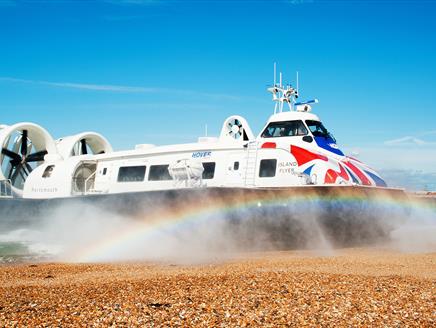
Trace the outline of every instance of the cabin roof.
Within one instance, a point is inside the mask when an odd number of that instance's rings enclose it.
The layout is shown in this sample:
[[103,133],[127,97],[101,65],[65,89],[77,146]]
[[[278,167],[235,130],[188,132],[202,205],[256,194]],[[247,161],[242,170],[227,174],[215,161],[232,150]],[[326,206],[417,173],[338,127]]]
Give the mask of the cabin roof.
[[145,149],[141,148],[131,150],[119,151],[115,151],[110,153],[98,155],[95,156],[95,159],[100,160],[107,160],[118,159],[122,157],[134,157],[138,156],[151,155],[162,154],[162,155],[180,152],[193,152],[208,151],[228,149],[241,149],[245,143],[233,142],[225,142],[220,140],[216,142],[205,142],[193,143],[181,144],[165,145],[146,148]]
[[286,112],[277,113],[270,116],[268,122],[284,121],[293,120],[315,120],[320,121],[319,117],[316,115],[312,113],[308,112],[290,111],[286,111]]

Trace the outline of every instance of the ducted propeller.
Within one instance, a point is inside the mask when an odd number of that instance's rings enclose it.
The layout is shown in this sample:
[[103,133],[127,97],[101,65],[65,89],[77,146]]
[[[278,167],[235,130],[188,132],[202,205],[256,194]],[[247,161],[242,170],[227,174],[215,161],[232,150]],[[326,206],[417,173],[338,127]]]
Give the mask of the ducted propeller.
[[254,140],[254,136],[247,122],[243,117],[236,115],[232,115],[224,120],[219,138],[226,141],[235,142],[238,144],[242,142]]
[[241,122],[237,119],[232,119],[234,120],[230,120],[227,125],[228,129],[229,133],[228,131],[229,136],[230,136],[235,139],[238,139],[242,136],[243,132],[243,126]]
[[93,132],[84,132],[79,134],[68,136],[63,137],[57,140],[57,148],[61,156],[65,159],[76,156],[89,155],[94,155],[112,152],[112,148],[108,141],[101,135],[97,133]]
[[28,130],[24,129],[21,133],[21,136],[17,137],[15,142],[11,146],[12,149],[8,149],[8,144],[4,145],[1,152],[3,155],[9,158],[9,165],[5,174],[8,180],[10,178],[12,186],[21,186],[28,176],[34,169],[30,163],[44,161],[44,157],[47,153],[47,150],[40,150],[29,154],[34,148],[31,141],[28,136]]

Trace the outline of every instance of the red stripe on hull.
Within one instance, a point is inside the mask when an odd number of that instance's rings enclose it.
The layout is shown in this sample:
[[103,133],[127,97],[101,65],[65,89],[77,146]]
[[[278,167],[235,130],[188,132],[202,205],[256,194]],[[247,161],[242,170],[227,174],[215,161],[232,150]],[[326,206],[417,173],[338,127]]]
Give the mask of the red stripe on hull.
[[276,147],[276,143],[272,142],[266,142],[262,144],[261,148],[268,148],[275,149]]
[[325,179],[325,183],[331,184],[335,183],[338,177],[340,177],[347,181],[349,181],[349,177],[346,171],[341,164],[339,164],[340,170],[340,172],[338,172],[332,169],[329,169],[326,173]]
[[313,160],[319,159],[320,160],[328,161],[328,158],[325,156],[316,154],[305,149],[297,146],[291,145],[290,150],[291,153],[295,158],[299,166],[303,165]]
[[369,186],[373,184],[370,181],[360,169],[350,162],[346,161],[348,162],[344,162],[346,166],[348,166],[357,176],[361,181],[363,185],[367,185]]

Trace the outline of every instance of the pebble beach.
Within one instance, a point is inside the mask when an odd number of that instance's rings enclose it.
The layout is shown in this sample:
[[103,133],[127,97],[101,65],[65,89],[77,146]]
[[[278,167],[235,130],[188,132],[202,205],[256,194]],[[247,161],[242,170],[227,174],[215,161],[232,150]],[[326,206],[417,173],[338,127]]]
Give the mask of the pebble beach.
[[269,252],[241,254],[225,260],[212,260],[206,263],[182,264],[172,261],[156,263],[110,263],[88,264],[38,263],[9,264],[0,266],[0,327],[6,327],[153,327],[174,326],[197,327],[238,327],[251,326],[274,327],[281,326],[292,327],[313,326],[334,327],[367,326],[380,327],[434,327],[436,323],[436,253],[404,253],[390,250],[370,248],[336,250],[331,254],[325,255],[310,251]]

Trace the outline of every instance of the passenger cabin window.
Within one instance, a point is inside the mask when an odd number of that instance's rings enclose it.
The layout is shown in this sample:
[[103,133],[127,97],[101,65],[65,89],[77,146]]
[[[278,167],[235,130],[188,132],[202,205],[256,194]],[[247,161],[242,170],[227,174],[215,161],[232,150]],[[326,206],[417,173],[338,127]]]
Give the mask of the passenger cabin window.
[[54,165],[51,165],[47,166],[42,175],[42,178],[47,178],[51,177],[51,175],[53,171],[55,166]]
[[172,180],[172,178],[168,170],[169,165],[152,165],[154,166],[150,166],[150,170],[148,180],[151,181],[159,181]]
[[234,170],[236,171],[239,170],[239,162],[234,162],[233,169]]
[[103,170],[102,174],[105,175],[106,175],[107,171],[107,168],[103,168]]
[[144,181],[146,169],[146,166],[127,166],[125,167],[120,167],[119,169],[117,181],[120,182],[139,182]]
[[260,161],[259,177],[274,177],[276,173],[277,160],[275,159],[265,159]]
[[307,135],[308,133],[307,129],[304,124],[302,120],[296,120],[292,121],[270,122],[260,137],[267,138],[283,137],[302,136]]
[[320,121],[308,120],[306,120],[306,123],[313,135],[313,136],[318,137],[323,137],[328,139],[331,138],[335,143],[336,141],[332,134],[328,132],[328,131],[323,125]]
[[201,164],[203,164],[203,166],[204,170],[202,174],[202,179],[212,179],[214,178],[215,166],[215,162],[206,162]]

